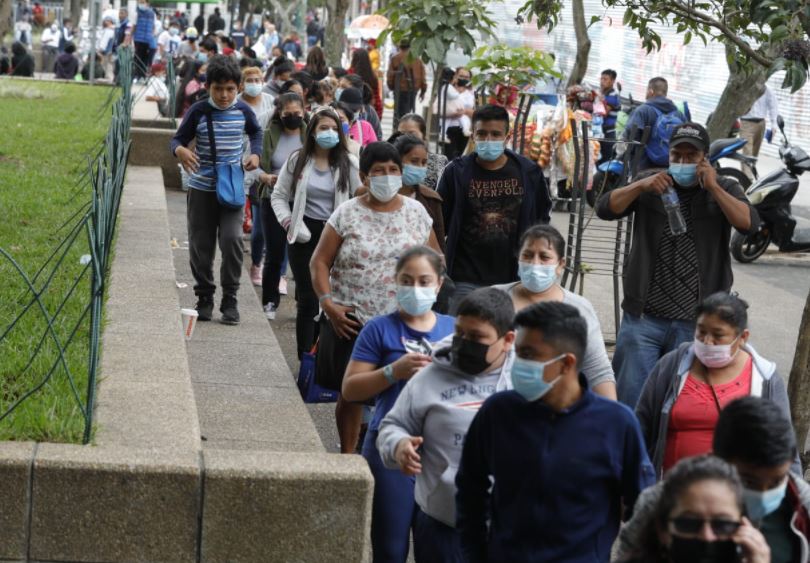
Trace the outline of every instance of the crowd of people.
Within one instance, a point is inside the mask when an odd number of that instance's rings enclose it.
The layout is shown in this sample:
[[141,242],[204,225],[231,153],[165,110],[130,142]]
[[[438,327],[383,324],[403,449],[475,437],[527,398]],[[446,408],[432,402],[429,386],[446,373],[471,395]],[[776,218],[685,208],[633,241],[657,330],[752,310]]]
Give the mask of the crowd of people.
[[[217,200],[218,171],[224,166],[244,166],[254,214],[259,216],[264,241],[251,252],[254,269],[261,264],[262,302],[272,321],[284,292],[279,285],[288,260],[295,279],[296,335],[298,358],[316,348],[316,382],[339,393],[335,414],[342,453],[361,453],[375,478],[371,533],[374,562],[406,561],[412,542],[416,562],[497,561],[608,561],[727,562],[809,561],[810,489],[803,479],[784,381],[772,363],[754,348],[747,303],[733,292],[728,245],[730,231],[752,232],[760,220],[736,183],[719,178],[706,161],[709,139],[703,126],[688,121],[676,126],[668,140],[668,164],[643,170],[628,185],[600,196],[596,212],[607,221],[634,214],[632,249],[625,270],[623,318],[611,362],[593,304],[559,284],[566,263],[565,239],[549,222],[552,203],[546,179],[537,164],[505,147],[511,120],[503,106],[480,105],[469,115],[472,150],[449,161],[428,151],[425,120],[414,114],[399,115],[394,135],[381,142],[368,116],[376,113],[373,90],[356,88],[358,73],[341,75],[329,96],[313,92],[314,77],[294,77],[294,69],[281,62],[268,73],[219,54],[204,62],[206,100],[191,103],[171,147],[189,175],[189,239],[199,321],[212,320],[214,307],[213,255],[217,239],[223,256],[221,321],[237,324],[242,209],[226,209]],[[661,193],[675,190],[686,231],[675,231],[667,220]],[[650,105],[666,95],[664,80],[650,81]],[[364,406],[375,406],[366,426]]]

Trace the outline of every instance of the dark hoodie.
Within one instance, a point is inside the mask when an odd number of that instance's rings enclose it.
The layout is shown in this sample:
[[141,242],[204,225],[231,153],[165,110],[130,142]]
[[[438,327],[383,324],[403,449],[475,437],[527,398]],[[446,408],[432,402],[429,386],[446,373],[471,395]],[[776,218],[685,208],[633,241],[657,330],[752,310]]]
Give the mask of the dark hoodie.
[[79,60],[71,53],[63,52],[57,59],[54,65],[55,78],[60,79],[73,80],[78,72],[79,66]]
[[[634,126],[638,126],[638,132],[635,140],[640,140],[644,129],[648,125],[651,129],[651,135],[660,114],[654,110],[654,107],[665,114],[678,109],[671,100],[663,96],[656,96],[648,100],[634,111],[628,120],[622,138],[625,140],[629,140],[631,130]],[[646,151],[642,151],[638,169],[640,171],[652,168],[657,168],[658,166],[652,163],[647,156]]]
[[28,52],[25,46],[19,42],[13,42],[12,47],[11,74],[14,76],[33,77],[34,75],[34,59]]

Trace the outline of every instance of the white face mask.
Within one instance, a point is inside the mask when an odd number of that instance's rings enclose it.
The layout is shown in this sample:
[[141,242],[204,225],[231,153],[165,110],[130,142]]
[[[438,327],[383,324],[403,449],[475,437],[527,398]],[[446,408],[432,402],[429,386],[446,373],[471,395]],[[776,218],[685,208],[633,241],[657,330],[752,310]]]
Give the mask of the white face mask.
[[695,354],[699,361],[708,368],[722,368],[728,366],[736,356],[739,349],[733,355],[731,352],[732,347],[739,337],[734,340],[731,344],[711,345],[704,344],[696,337],[693,345]]
[[395,197],[402,186],[402,180],[401,176],[390,176],[374,176],[370,177],[370,192],[373,197],[379,201],[386,203],[390,201]]

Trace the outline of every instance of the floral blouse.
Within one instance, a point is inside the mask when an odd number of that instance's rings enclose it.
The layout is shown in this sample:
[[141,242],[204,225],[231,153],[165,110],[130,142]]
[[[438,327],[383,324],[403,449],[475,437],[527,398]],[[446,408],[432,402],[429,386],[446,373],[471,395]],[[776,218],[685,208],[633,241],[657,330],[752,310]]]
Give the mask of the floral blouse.
[[395,269],[398,258],[406,250],[414,246],[427,244],[432,229],[432,220],[422,205],[413,199],[399,196],[402,204],[399,209],[389,212],[373,211],[360,201],[364,198],[354,198],[340,205],[327,222],[343,240],[336,257],[330,273],[331,291],[334,301],[343,305],[355,307],[355,314],[362,324],[374,317],[392,312],[396,307]]
[[429,153],[427,161],[427,174],[423,185],[435,190],[439,179],[448,161],[447,157],[445,155],[434,153]]

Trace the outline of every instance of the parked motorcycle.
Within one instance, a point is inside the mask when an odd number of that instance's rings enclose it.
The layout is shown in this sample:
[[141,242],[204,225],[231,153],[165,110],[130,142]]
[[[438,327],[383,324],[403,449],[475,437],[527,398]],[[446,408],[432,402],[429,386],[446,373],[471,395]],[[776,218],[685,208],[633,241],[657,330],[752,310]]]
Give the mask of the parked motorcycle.
[[738,261],[744,263],[752,262],[761,256],[772,242],[778,246],[780,252],[799,252],[810,251],[810,229],[796,229],[796,221],[791,213],[791,202],[799,188],[799,176],[810,169],[810,156],[801,148],[790,144],[784,132],[784,121],[780,115],[776,120],[784,141],[778,153],[785,167],[765,176],[755,183],[746,191],[746,195],[761,217],[761,225],[759,231],[751,235],[744,235],[734,231],[731,239],[730,248],[732,256]]
[[753,173],[755,182],[759,178],[756,166],[757,158],[752,156],[746,155],[739,152],[747,143],[747,139],[735,138],[727,138],[723,139],[719,139],[711,143],[708,158],[720,176],[732,177],[738,181],[744,190],[748,188],[752,182],[750,178],[741,170],[733,167],[721,167],[719,163],[720,159],[726,158],[736,160],[749,166]]

